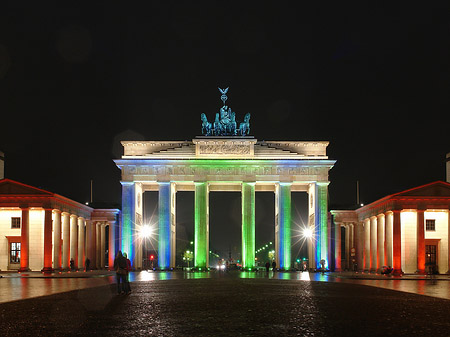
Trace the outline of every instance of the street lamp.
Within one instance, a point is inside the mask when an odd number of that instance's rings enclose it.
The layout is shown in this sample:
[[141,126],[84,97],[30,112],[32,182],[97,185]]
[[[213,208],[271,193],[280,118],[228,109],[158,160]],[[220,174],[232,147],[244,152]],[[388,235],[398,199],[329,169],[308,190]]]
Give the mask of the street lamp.
[[151,237],[153,231],[153,227],[150,225],[143,225],[140,230],[140,232],[139,234],[141,238],[147,238]]

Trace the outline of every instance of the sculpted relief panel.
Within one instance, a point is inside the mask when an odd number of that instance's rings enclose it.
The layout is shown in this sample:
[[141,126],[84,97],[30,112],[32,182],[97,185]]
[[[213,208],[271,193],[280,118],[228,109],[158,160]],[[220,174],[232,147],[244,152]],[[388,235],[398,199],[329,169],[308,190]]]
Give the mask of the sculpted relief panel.
[[250,146],[248,145],[238,145],[234,144],[230,145],[222,144],[224,145],[199,145],[199,153],[202,154],[236,154],[243,155],[250,154]]

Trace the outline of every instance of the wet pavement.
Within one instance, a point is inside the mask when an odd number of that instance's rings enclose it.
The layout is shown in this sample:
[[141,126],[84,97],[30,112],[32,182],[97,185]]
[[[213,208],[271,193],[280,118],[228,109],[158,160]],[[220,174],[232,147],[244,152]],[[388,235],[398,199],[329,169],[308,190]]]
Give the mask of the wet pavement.
[[[15,298],[41,296],[17,301],[10,301],[0,304],[0,328],[3,335],[98,335],[213,336],[299,336],[424,335],[438,334],[447,335],[450,330],[450,301],[435,297],[413,294],[402,291],[428,292],[440,293],[450,286],[450,282],[444,278],[437,281],[380,279],[374,280],[354,279],[344,273],[328,275],[303,273],[218,273],[148,272],[132,273],[132,293],[128,295],[117,295],[113,277],[107,273],[84,278],[76,277],[43,277],[33,276],[0,278],[1,296],[5,289],[17,294]],[[400,288],[401,292],[383,288]],[[54,293],[42,297],[42,287],[45,294]],[[370,287],[361,283],[372,282]]]

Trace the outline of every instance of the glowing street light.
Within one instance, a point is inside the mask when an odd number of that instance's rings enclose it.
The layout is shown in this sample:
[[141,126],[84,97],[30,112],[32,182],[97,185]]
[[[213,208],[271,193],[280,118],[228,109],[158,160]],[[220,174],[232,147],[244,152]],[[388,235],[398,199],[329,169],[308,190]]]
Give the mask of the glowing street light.
[[304,238],[308,239],[311,238],[312,238],[313,234],[312,230],[309,228],[304,228],[303,230],[303,234]]
[[153,231],[153,227],[149,225],[145,225],[141,227],[139,234],[141,238],[147,238],[151,237]]

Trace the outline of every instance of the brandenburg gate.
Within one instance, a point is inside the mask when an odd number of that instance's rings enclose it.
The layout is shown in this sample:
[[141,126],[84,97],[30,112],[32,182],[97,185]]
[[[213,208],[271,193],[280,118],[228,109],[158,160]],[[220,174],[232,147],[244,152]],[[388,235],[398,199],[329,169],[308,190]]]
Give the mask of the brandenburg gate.
[[322,259],[328,264],[329,255],[328,213],[328,173],[336,161],[329,160],[326,154],[327,141],[260,141],[248,135],[250,128],[250,114],[246,115],[244,121],[237,127],[234,113],[225,105],[227,89],[221,90],[224,105],[217,114],[214,124],[208,122],[205,115],[201,115],[203,136],[196,137],[191,141],[122,141],[124,152],[122,158],[114,161],[122,172],[122,217],[120,232],[120,246],[129,256],[136,269],[142,268],[142,247],[137,234],[143,223],[143,192],[148,191],[158,191],[158,266],[162,269],[175,268],[176,222],[176,192],[181,191],[194,191],[195,196],[194,227],[194,265],[198,268],[209,268],[209,191],[241,191],[242,235],[242,266],[246,269],[255,267],[255,193],[259,191],[271,191],[275,193],[275,260],[278,268],[286,270],[291,269],[291,192],[308,192],[309,225],[313,235],[309,249],[310,267],[319,267]]

